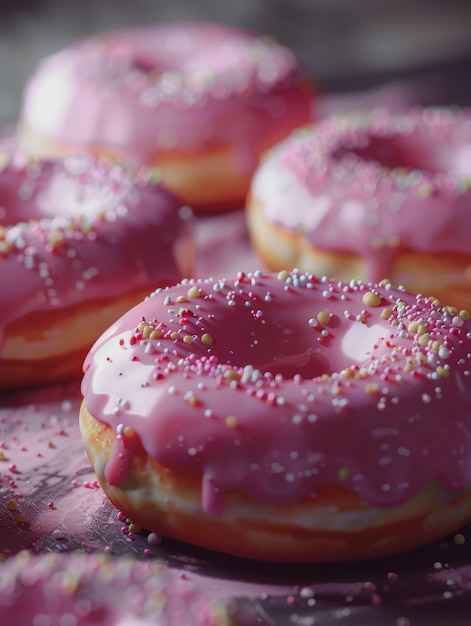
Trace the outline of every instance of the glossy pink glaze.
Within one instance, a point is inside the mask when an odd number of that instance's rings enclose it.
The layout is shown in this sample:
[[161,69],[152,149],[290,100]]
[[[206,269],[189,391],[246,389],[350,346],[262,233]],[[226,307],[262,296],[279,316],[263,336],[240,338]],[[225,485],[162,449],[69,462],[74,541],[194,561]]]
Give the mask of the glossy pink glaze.
[[0,620],[5,624],[31,625],[36,624],[72,624],[76,626],[90,626],[99,624],[103,626],[146,626],[150,625],[173,626],[180,624],[191,626],[223,626],[235,623],[231,608],[232,602],[226,589],[226,598],[210,599],[198,577],[173,570],[155,561],[141,561],[131,558],[116,559],[103,553],[52,553],[36,556],[28,552],[23,552],[3,562],[0,571]]
[[151,184],[143,174],[133,178],[121,167],[86,157],[71,157],[57,163],[46,161],[27,165],[5,151],[0,169],[0,341],[6,325],[28,313],[58,309],[90,300],[113,298],[139,287],[153,289],[156,284],[171,284],[182,278],[181,260],[183,253],[180,246],[190,245],[186,209],[182,210],[180,201],[161,187]]
[[89,413],[115,430],[119,436],[105,474],[112,483],[122,480],[125,427],[130,426],[149,454],[167,467],[195,467],[202,472],[202,506],[209,516],[224,511],[224,493],[238,489],[265,503],[291,503],[314,494],[319,484],[330,483],[346,486],[372,505],[390,507],[408,500],[434,479],[442,479],[452,491],[461,489],[471,482],[471,325],[465,316],[389,286],[335,283],[297,272],[274,275],[240,273],[236,279],[191,281],[157,292],[122,317],[98,340],[86,359],[82,390]]
[[176,23],[129,29],[107,33],[81,41],[44,60],[26,86],[22,110],[22,119],[38,133],[54,140],[86,147],[109,146],[123,150],[129,157],[148,164],[159,150],[193,151],[230,142],[237,162],[243,172],[251,171],[257,165],[259,145],[269,140],[277,126],[292,119],[292,129],[311,120],[312,94],[307,90],[292,53],[277,43],[242,30],[222,25],[198,23]]
[[365,114],[338,116],[323,122],[313,131],[295,135],[278,146],[259,168],[252,181],[252,194],[262,203],[269,218],[288,230],[303,231],[308,242],[318,249],[353,253],[367,259],[368,279],[376,282],[391,274],[391,262],[402,250],[430,253],[454,252],[469,255],[471,232],[469,213],[471,200],[471,112],[466,110],[440,109],[414,109],[402,114],[392,114],[380,109]]

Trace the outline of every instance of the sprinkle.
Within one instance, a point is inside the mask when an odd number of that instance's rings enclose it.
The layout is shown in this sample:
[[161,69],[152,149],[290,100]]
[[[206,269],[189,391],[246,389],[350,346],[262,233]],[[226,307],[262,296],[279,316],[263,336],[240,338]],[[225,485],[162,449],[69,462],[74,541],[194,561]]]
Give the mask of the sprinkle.
[[454,542],[455,544],[460,546],[464,544],[466,539],[465,540],[465,536],[461,533],[457,533],[454,537]]
[[185,335],[183,338],[183,342],[187,344],[189,344],[193,343],[193,337],[190,335]]
[[188,290],[187,294],[189,298],[197,298],[201,297],[201,291],[198,287],[194,285]]
[[212,335],[208,333],[204,333],[201,337],[201,342],[204,344],[209,346],[212,345],[213,341]]
[[230,428],[236,428],[238,425],[238,421],[235,416],[231,415],[226,417],[225,422],[226,426]]
[[331,318],[331,314],[327,311],[324,310],[319,312],[317,316],[317,320],[322,324],[329,324]]
[[382,310],[381,315],[381,319],[386,320],[390,318],[393,312],[393,308],[391,307],[386,307]]
[[371,307],[375,307],[380,306],[381,302],[381,298],[377,293],[373,292],[369,291],[371,292],[366,292],[363,296],[362,300],[365,305]]
[[277,276],[278,280],[284,282],[289,278],[290,274],[287,270],[283,270],[279,272]]

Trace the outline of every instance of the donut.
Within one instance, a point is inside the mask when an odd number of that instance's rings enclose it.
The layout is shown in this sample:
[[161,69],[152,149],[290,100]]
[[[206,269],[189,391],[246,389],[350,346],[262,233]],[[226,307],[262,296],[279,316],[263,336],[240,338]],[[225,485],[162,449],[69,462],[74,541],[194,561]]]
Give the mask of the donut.
[[189,573],[184,575],[155,561],[140,561],[129,557],[117,558],[101,552],[90,553],[74,552],[50,553],[39,556],[27,551],[23,551],[7,559],[0,567],[0,618],[3,624],[34,625],[45,624],[52,625],[67,624],[78,626],[156,625],[169,626],[180,624],[191,626],[237,626],[236,611],[230,600],[209,599]]
[[131,177],[122,166],[88,156],[68,157],[61,160],[29,163],[5,151],[0,175],[0,388],[27,386],[80,377],[83,360],[96,338],[117,318],[158,286],[172,284],[191,272],[193,257],[188,211],[177,198],[142,172]]
[[471,325],[469,314],[425,297],[391,287],[391,283],[342,282],[294,271],[239,273],[235,278],[186,280],[173,287],[158,290],[119,319],[98,339],[85,360],[80,425],[85,448],[98,480],[111,502],[141,527],[175,539],[238,556],[277,562],[333,562],[369,559],[400,553],[433,541],[462,526],[471,516],[471,456],[470,417]]
[[469,211],[471,200],[471,111],[443,108],[414,108],[400,115],[377,109],[370,113],[333,117],[319,124],[313,132],[296,133],[276,147],[264,161],[254,175],[247,201],[247,217],[252,242],[266,270],[275,271],[290,267],[347,281],[354,279],[377,282],[386,277],[412,292],[432,294],[444,302],[463,308],[471,308],[471,222]]
[[237,28],[209,23],[169,23],[111,32],[82,40],[43,60],[25,86],[18,134],[20,148],[26,156],[54,156],[80,151],[98,153],[143,164],[159,171],[166,185],[198,212],[243,207],[251,178],[262,151],[278,142],[296,127],[309,123],[312,118],[313,88],[301,72],[292,53],[274,41]]

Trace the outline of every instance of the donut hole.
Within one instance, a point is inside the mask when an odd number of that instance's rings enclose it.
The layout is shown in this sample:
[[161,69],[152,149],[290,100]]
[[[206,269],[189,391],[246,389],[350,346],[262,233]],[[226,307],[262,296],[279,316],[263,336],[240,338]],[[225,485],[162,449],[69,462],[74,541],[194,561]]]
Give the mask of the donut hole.
[[[333,160],[341,161],[349,157],[353,157],[366,162],[371,162],[388,169],[401,169],[409,171],[417,170],[422,171],[431,175],[453,171],[461,175],[464,175],[462,159],[459,155],[461,151],[456,148],[456,153],[450,149],[436,150],[436,144],[432,139],[428,140],[423,137],[412,137],[399,135],[382,137],[374,135],[368,135],[365,140],[364,135],[357,144],[340,146],[333,152]],[[466,161],[467,174],[471,173],[471,153]]]
[[214,335],[215,342],[211,352],[219,361],[235,368],[242,368],[249,365],[262,373],[280,374],[286,379],[291,379],[297,375],[304,379],[311,379],[341,371],[352,366],[363,367],[386,349],[383,339],[386,331],[383,325],[375,324],[371,326],[341,320],[336,316],[332,316],[327,335],[321,333],[321,327],[314,328],[309,325],[309,315],[301,315],[297,324],[292,323],[293,312],[288,310],[286,318],[280,311],[276,314],[277,320],[270,318],[266,309],[264,318],[267,323],[263,325],[251,325],[243,324],[234,316],[233,323],[224,323],[224,328],[230,327],[232,331]]

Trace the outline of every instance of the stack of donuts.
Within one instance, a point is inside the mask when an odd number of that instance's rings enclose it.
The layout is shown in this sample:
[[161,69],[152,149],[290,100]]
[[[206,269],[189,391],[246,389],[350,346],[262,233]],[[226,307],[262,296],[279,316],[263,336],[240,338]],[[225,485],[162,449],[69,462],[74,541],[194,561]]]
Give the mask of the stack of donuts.
[[[303,74],[291,52],[273,40],[221,25],[180,23],[118,31],[80,41],[44,60],[25,87],[15,152],[5,151],[0,176],[0,387],[38,385],[82,376],[80,426],[86,452],[106,496],[125,516],[153,533],[232,555],[282,563],[359,561],[398,554],[435,541],[471,521],[471,220],[471,113],[452,109],[418,109],[394,115],[384,108],[316,121],[313,83]],[[195,233],[212,215],[229,210],[244,217],[261,269],[194,277],[199,253]]]

